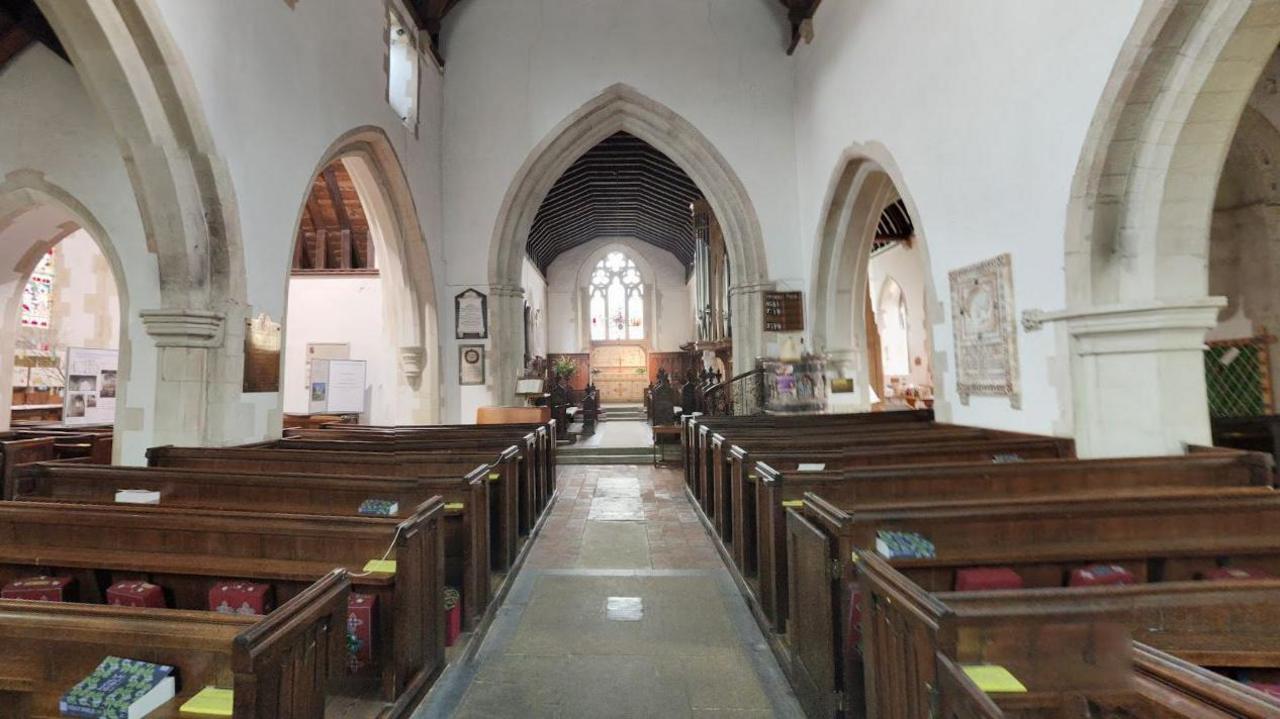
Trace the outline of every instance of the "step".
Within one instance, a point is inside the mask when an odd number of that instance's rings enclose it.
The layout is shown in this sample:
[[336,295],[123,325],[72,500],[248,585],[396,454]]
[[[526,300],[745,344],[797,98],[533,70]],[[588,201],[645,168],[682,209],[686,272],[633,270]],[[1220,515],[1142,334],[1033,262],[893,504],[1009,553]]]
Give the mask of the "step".
[[[631,447],[595,447],[578,444],[559,448],[557,455],[561,457],[587,454],[592,455],[630,455],[651,452],[651,447],[647,446]],[[585,437],[582,441],[588,441]]]
[[602,454],[598,455],[588,454],[565,455],[562,451],[557,457],[557,463],[561,465],[649,465],[653,463],[654,455],[648,452],[641,454]]

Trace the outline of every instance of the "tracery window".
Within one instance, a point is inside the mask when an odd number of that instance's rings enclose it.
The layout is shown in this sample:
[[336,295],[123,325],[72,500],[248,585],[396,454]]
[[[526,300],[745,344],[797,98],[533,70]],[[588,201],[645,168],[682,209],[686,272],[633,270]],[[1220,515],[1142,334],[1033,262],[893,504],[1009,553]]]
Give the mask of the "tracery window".
[[51,315],[53,287],[56,276],[56,270],[53,250],[49,250],[42,258],[25,285],[23,292],[20,326],[49,329],[51,325]]
[[906,297],[900,285],[891,278],[886,281],[881,293],[877,320],[881,336],[881,343],[884,374],[888,376],[905,376],[910,374],[910,355],[907,308]]
[[598,262],[592,273],[589,286],[591,334],[592,341],[623,340],[644,340],[644,288],[639,271],[634,261],[621,252],[615,250]]

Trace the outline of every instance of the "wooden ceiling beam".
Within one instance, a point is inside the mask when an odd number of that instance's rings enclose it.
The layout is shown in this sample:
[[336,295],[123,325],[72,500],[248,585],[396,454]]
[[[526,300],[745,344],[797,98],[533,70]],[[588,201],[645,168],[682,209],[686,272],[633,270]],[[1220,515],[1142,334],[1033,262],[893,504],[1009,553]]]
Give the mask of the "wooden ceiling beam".
[[350,231],[352,227],[351,219],[347,211],[346,204],[341,191],[334,167],[330,165],[323,170],[322,174],[327,191],[331,199],[340,229]]

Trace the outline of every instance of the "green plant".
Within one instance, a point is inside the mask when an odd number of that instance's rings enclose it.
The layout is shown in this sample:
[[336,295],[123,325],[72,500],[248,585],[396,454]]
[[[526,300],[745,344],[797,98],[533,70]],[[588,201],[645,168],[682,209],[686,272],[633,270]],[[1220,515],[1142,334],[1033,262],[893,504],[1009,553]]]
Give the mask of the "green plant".
[[570,378],[576,373],[577,365],[573,360],[563,357],[555,359],[552,364],[552,368],[555,375],[566,379]]

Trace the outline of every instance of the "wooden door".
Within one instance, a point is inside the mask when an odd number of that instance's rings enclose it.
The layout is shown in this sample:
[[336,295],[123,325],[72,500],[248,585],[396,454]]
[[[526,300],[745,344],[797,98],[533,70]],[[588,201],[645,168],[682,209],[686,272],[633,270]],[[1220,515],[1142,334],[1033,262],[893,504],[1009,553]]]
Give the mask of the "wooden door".
[[802,706],[810,717],[836,717],[839,706],[836,682],[838,672],[836,652],[838,619],[837,580],[833,579],[832,569],[834,558],[831,543],[827,536],[793,509],[786,511],[790,612],[787,628],[792,670],[796,692]]

